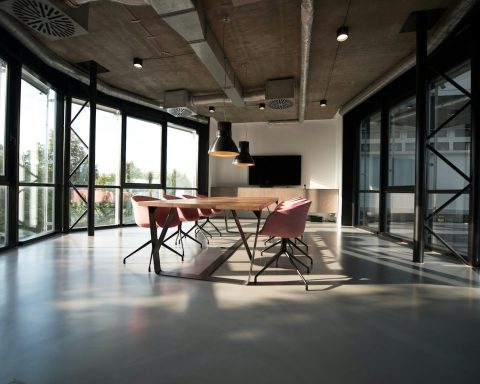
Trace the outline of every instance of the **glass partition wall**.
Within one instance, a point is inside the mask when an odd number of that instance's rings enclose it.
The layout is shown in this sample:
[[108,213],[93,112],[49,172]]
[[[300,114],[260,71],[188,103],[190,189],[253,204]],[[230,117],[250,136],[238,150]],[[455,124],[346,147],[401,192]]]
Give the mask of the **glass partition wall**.
[[[471,162],[470,152],[471,144],[471,75],[470,62],[466,62],[442,74],[432,76],[429,88],[429,123],[427,137],[427,195],[428,205],[426,211],[427,218],[426,245],[429,249],[456,253],[465,256],[468,250],[469,197],[470,189],[469,179]],[[383,233],[412,242],[415,218],[414,202],[415,180],[416,120],[415,95],[413,95],[391,105],[384,104],[383,109],[386,117],[383,122],[379,111],[358,120],[358,177],[356,197],[355,224],[379,233],[379,224],[383,219],[386,224]],[[382,160],[386,169],[383,177],[385,186],[382,191]],[[382,198],[384,203],[384,217],[382,217]],[[380,134],[386,132],[385,138]]]

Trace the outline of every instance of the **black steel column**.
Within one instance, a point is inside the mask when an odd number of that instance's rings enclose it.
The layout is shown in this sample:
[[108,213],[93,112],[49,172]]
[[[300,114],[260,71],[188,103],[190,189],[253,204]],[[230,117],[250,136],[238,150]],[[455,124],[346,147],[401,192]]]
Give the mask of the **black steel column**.
[[167,157],[168,135],[168,122],[164,120],[161,124],[162,128],[161,135],[161,178],[160,182],[162,186],[164,194],[167,194]]
[[63,197],[62,201],[63,207],[63,212],[62,229],[64,233],[68,232],[70,227],[69,213],[70,209],[70,158],[71,154],[70,150],[71,132],[71,111],[72,107],[71,86],[68,81],[65,99],[64,129],[64,141],[63,178],[62,182],[63,186]]
[[14,246],[18,245],[18,223],[19,191],[18,187],[19,173],[19,146],[20,124],[21,85],[22,69],[21,63],[11,60],[9,62],[7,86],[7,93],[6,138],[6,144],[5,152],[6,156],[5,169],[8,186],[8,194],[7,199],[8,203],[7,220],[7,246]]
[[90,87],[89,94],[90,118],[89,141],[89,152],[88,157],[89,165],[88,188],[88,211],[87,215],[88,221],[88,236],[93,236],[95,227],[94,219],[95,205],[95,181],[96,177],[95,166],[95,160],[96,116],[97,83],[97,65],[93,60],[90,64]]
[[424,258],[424,248],[425,244],[424,229],[425,214],[427,206],[427,196],[426,191],[427,187],[426,172],[426,140],[428,125],[428,110],[427,112],[428,100],[427,51],[427,25],[426,14],[422,12],[417,13],[416,28],[416,131],[415,188],[414,207],[415,211],[413,261],[415,262],[422,263]]
[[470,264],[475,267],[480,267],[480,173],[478,168],[480,163],[480,127],[480,41],[479,37],[480,31],[480,11],[477,9],[472,21],[472,32],[471,73],[471,109],[472,113],[471,138],[471,156],[470,175],[471,179],[469,235],[468,254]]
[[63,227],[63,218],[66,205],[63,200],[65,183],[64,182],[64,145],[65,123],[64,117],[65,117],[64,105],[65,97],[64,93],[57,93],[56,108],[56,124],[55,128],[56,132],[55,143],[55,189],[55,206],[54,210],[55,214],[55,231],[62,231]]
[[379,203],[379,232],[384,233],[388,231],[387,214],[387,206],[386,191],[388,184],[388,165],[389,157],[388,159],[389,121],[389,117],[388,108],[384,105],[382,105],[381,114],[380,159],[380,180]]

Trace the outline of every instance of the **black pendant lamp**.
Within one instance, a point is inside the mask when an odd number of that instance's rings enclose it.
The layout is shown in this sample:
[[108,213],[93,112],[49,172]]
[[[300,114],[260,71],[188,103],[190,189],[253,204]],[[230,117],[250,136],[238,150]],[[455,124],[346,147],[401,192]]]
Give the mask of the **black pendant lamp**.
[[236,156],[232,163],[233,165],[238,166],[254,166],[255,164],[253,159],[249,152],[249,142],[247,141],[240,141],[239,144],[240,152],[238,156]]
[[216,139],[215,141],[209,150],[208,154],[212,156],[225,157],[231,157],[239,155],[239,151],[231,136],[231,122],[223,121],[218,122],[217,128]]

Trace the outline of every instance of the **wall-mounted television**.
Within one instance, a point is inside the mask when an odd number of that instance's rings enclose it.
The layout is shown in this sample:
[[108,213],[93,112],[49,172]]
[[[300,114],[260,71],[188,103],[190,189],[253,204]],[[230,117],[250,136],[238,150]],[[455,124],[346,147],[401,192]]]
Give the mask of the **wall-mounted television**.
[[301,185],[301,155],[272,155],[268,156],[252,156],[255,162],[255,166],[249,167],[249,185],[256,185],[265,187],[278,186],[286,186]]

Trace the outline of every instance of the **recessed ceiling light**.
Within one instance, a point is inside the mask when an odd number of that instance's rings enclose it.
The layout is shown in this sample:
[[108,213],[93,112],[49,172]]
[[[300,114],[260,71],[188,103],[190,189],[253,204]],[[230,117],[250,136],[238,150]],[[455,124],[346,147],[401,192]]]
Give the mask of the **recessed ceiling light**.
[[342,42],[347,40],[349,36],[348,33],[348,27],[346,26],[342,26],[337,29],[337,40],[338,42]]
[[141,58],[135,57],[133,59],[133,66],[138,69],[144,68],[143,67],[143,60]]
[[321,101],[320,99],[320,106],[322,107],[326,107],[327,105],[327,101],[326,99],[322,99]]

